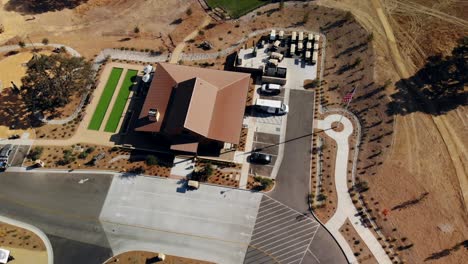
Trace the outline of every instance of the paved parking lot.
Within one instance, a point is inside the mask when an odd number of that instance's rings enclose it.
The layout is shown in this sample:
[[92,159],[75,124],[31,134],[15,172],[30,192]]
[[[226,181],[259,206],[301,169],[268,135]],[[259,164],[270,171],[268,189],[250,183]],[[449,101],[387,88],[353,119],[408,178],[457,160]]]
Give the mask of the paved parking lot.
[[[11,167],[21,167],[26,156],[30,148],[30,145],[12,145],[12,150],[9,157],[9,163]],[[0,145],[0,149],[1,149],[6,145]]]
[[170,179],[162,179],[150,177],[123,178],[115,177],[109,190],[100,218],[102,224],[111,248],[115,254],[123,251],[135,249],[156,251],[168,254],[222,263],[242,263],[246,252],[255,221],[262,194],[239,190],[207,185],[202,185],[198,191],[188,191],[182,182]]
[[[267,165],[262,165],[250,164],[249,173],[253,175],[270,177],[277,159],[279,148],[281,128],[285,116],[281,116],[260,112],[255,112],[256,125],[253,140],[253,144],[252,149],[264,153],[272,155],[272,162]],[[280,94],[274,96],[262,95],[260,92],[260,85],[257,85],[257,93],[259,94],[259,98],[273,100],[284,101],[285,89],[281,89]]]
[[244,262],[245,264],[256,263],[286,263],[284,264],[305,263],[303,260],[316,233],[320,225],[313,219],[300,213],[269,197],[264,195],[260,204],[256,222],[249,247]]

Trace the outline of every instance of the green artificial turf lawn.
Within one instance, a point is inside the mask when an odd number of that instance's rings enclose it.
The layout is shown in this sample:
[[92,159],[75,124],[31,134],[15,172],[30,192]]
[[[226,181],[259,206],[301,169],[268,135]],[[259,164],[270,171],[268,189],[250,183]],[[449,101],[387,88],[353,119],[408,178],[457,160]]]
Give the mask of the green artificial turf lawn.
[[94,130],[99,130],[100,127],[110,103],[111,100],[118,83],[123,70],[122,68],[113,68],[110,75],[96,108],[93,115],[89,125],[87,129]]
[[136,70],[128,70],[125,76],[125,78],[119,91],[118,96],[113,106],[112,111],[110,115],[104,130],[107,132],[116,132],[119,123],[121,118],[128,98],[133,84],[132,79],[137,75],[138,71]]
[[269,3],[271,1],[251,0],[207,0],[208,5],[213,8],[218,7],[220,7],[227,11],[232,17],[236,18],[241,16],[255,9],[256,8]]

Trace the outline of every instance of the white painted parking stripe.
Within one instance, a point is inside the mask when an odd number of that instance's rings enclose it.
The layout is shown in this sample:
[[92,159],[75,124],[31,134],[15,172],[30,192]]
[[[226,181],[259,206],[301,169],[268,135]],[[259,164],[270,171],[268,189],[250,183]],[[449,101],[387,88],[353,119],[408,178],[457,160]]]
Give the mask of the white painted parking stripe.
[[[278,215],[275,216],[279,216],[282,215],[286,213],[287,215],[275,221],[271,222],[272,223],[276,222],[283,219],[290,217],[293,217],[289,214],[288,214],[289,212],[287,211]],[[256,223],[259,224],[272,219],[268,218],[259,222]]]
[[[305,253],[301,252],[300,253],[293,255],[281,260],[280,262],[283,263],[281,262],[291,258],[296,257],[300,256],[298,255],[302,255]],[[297,258],[299,259],[292,261],[294,262],[300,260],[300,258]],[[289,261],[288,263],[290,263]]]
[[[308,245],[307,241],[308,243],[308,239],[306,240],[302,240],[298,242],[293,244],[293,245],[286,247],[287,248],[291,247],[292,246],[297,246],[299,244],[307,243]],[[269,248],[268,250],[269,252],[276,248],[284,246],[282,245],[284,244],[280,244],[272,248]],[[281,250],[274,251],[275,253],[278,252],[282,251],[282,250],[286,248],[282,248]]]
[[[304,253],[306,250],[308,245],[307,244],[303,246],[297,248],[281,254],[274,257],[278,259],[288,254],[292,254],[291,253],[296,251],[298,250],[302,251],[299,253]],[[279,250],[278,252],[280,252]]]
[[[252,240],[250,241],[255,241],[261,238],[261,237],[270,236],[270,238],[272,238],[280,235],[286,233],[290,233],[294,231],[295,230],[299,229],[303,229],[304,227],[305,226],[300,226],[298,227],[297,227],[293,229],[288,230],[285,232],[280,232],[279,233],[280,234],[271,237],[271,234],[269,234],[263,235]],[[273,234],[274,234],[278,233],[278,232],[274,231],[273,230]],[[308,227],[306,230],[310,228],[315,228],[313,227]]]
[[[273,226],[258,232],[255,232],[253,236],[253,237],[260,234],[277,227],[287,223],[286,221],[285,223],[281,223],[278,225]],[[303,224],[303,223],[295,221],[292,225],[286,225],[286,226],[279,229],[275,229],[275,232],[279,231],[292,226],[299,224]]]
[[[275,202],[271,200],[268,200],[264,202],[262,201],[260,206],[259,209],[260,212],[261,208],[269,206],[274,204],[278,204],[276,203]],[[270,202],[272,203],[267,203]]]
[[[271,243],[264,245],[262,244],[261,247],[265,247],[265,246],[273,244],[283,240],[292,236],[296,236],[300,233],[294,233],[295,234],[291,234],[282,238],[278,240],[276,240]],[[312,232],[308,233],[304,234],[306,235],[299,236],[302,237],[309,235],[312,235]],[[263,244],[263,242],[271,240],[273,237],[270,238],[263,241],[262,242]],[[260,244],[257,244],[257,248],[258,246]],[[314,228],[309,228],[312,229]],[[299,232],[301,233],[303,232]],[[284,242],[283,244],[285,244]]]
[[[268,210],[264,208],[272,209],[271,208],[281,207],[281,205],[274,203],[270,203],[272,204],[269,204],[265,206],[263,205],[259,207],[259,214],[265,210]],[[275,206],[272,207],[268,207],[272,205],[273,205]]]
[[291,211],[289,208],[282,207],[282,208],[274,210],[273,211],[266,214],[264,214],[260,216],[257,217],[257,219],[261,219],[268,215],[271,215],[282,211],[286,209],[286,212],[290,213],[292,216],[293,214],[291,214]]
[[[269,211],[280,211],[284,209],[290,210],[289,209],[284,207],[285,206],[277,205],[266,209],[264,209],[259,211],[259,215],[267,215],[265,214]],[[279,209],[276,209],[277,208]]]

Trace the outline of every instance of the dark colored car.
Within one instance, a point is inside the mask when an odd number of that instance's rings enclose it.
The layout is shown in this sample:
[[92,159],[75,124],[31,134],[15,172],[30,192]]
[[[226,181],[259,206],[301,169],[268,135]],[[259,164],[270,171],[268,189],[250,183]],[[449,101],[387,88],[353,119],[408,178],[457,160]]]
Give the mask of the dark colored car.
[[272,157],[271,155],[257,152],[253,152],[249,157],[249,162],[253,163],[262,164],[267,164],[271,163],[272,159]]

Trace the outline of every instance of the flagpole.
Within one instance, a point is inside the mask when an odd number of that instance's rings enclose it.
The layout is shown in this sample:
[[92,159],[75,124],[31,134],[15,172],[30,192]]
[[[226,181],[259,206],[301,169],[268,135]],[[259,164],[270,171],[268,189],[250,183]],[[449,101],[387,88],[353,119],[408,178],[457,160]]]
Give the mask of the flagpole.
[[[349,99],[345,108],[345,112],[347,110],[350,104],[350,103],[352,100],[357,89],[357,87],[354,87],[353,92],[351,96],[350,101]],[[341,121],[343,117],[343,116],[342,114],[338,122],[341,123]]]

